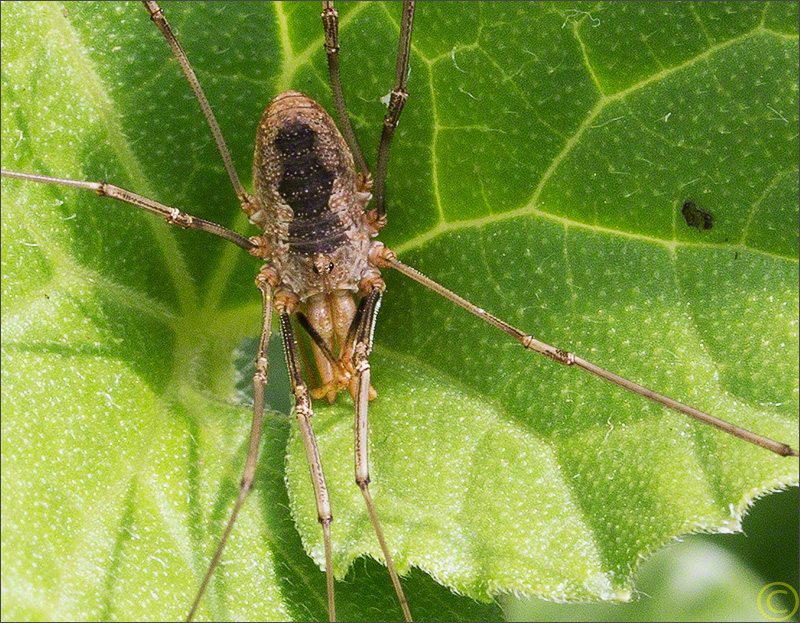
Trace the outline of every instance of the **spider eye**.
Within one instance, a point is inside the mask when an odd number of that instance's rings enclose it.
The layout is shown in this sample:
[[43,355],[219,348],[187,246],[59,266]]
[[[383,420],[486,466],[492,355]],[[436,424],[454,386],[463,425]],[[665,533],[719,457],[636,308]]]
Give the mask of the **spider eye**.
[[328,266],[328,272],[332,272],[334,268],[334,266],[333,262],[330,262]]
[[319,274],[319,272],[320,272],[318,267],[316,264],[312,266],[312,269],[315,274]]

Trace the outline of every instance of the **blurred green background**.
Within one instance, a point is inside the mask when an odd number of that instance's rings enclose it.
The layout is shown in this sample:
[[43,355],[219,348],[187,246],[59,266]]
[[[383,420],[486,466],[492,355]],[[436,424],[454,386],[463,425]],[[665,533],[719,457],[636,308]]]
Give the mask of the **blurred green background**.
[[[759,499],[743,522],[744,534],[694,535],[657,553],[640,568],[637,584],[638,596],[630,604],[556,604],[543,601],[507,598],[503,604],[510,621],[756,621],[798,621],[797,603],[794,595],[783,586],[773,587],[787,594],[776,594],[769,602],[767,596],[772,589],[761,590],[770,583],[783,582],[798,590],[798,543],[800,539],[798,515],[798,488],[793,488]],[[767,618],[759,609],[759,592],[764,609],[770,604],[776,612],[766,612],[773,618]],[[793,608],[795,614],[784,618]]]

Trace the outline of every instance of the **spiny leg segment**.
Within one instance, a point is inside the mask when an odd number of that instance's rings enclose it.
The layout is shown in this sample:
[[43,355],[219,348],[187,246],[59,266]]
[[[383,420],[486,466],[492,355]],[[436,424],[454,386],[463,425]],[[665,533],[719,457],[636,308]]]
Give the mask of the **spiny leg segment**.
[[353,363],[357,381],[355,393],[355,479],[363,495],[370,519],[379,542],[392,581],[406,621],[412,621],[412,616],[382,530],[369,489],[368,436],[368,409],[370,397],[371,375],[368,357],[371,351],[375,324],[385,283],[379,278],[374,281],[369,290],[362,300],[363,306],[358,322],[353,354]]
[[411,41],[415,7],[415,2],[404,2],[402,15],[394,85],[392,89],[388,109],[385,115],[377,159],[374,196],[375,196],[375,211],[377,223],[384,223],[386,218],[385,193],[385,185],[388,166],[390,144],[408,95],[406,87],[407,83]]
[[322,527],[326,566],[326,574],[329,616],[330,621],[336,621],[334,594],[334,585],[331,538],[331,528],[332,516],[329,496],[318,449],[311,423],[313,414],[310,395],[302,376],[300,359],[290,319],[291,307],[282,301],[278,303],[278,311],[292,391],[295,398],[295,412],[301,433],[314,491],[319,521]]
[[152,20],[164,37],[177,60],[201,108],[219,151],[227,173],[243,210],[249,215],[257,211],[258,207],[255,198],[245,190],[240,181],[221,130],[210,105],[191,65],[158,3],[154,1],[142,1]]
[[273,311],[273,288],[270,281],[274,281],[274,273],[266,264],[256,277],[256,285],[262,296],[262,327],[258,352],[255,362],[255,371],[253,379],[254,401],[253,416],[246,460],[238,495],[228,522],[187,616],[187,622],[192,620],[212,576],[220,561],[222,553],[232,530],[239,512],[253,485],[263,427],[264,393],[268,377],[268,365],[267,350],[270,336]]
[[424,275],[412,267],[399,261],[395,253],[379,242],[374,242],[370,255],[371,263],[379,268],[391,268],[410,278],[447,299],[512,337],[526,348],[564,365],[577,367],[634,393],[714,427],[734,436],[783,456],[798,456],[798,451],[788,445],[757,434],[677,401],[602,368],[576,355],[541,341],[491,314]]
[[[389,105],[384,118],[382,132],[378,150],[374,188],[375,207],[373,213],[379,231],[386,223],[385,188],[390,145],[408,95],[406,87],[407,83],[411,42],[415,8],[415,2],[407,0],[403,4],[394,85],[391,91]],[[330,83],[340,128],[347,143],[353,153],[356,164],[363,175],[369,169],[356,137],[346,109],[339,69],[338,14],[332,1],[323,1],[322,18],[325,36],[325,47],[328,60]]]

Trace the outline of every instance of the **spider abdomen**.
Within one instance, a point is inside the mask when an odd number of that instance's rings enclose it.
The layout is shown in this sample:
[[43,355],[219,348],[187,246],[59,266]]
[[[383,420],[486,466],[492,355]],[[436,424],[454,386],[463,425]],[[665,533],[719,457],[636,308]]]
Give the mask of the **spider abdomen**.
[[254,184],[260,209],[249,216],[252,223],[264,230],[272,252],[273,264],[283,283],[302,300],[316,294],[342,289],[355,291],[366,269],[369,238],[364,216],[365,201],[357,186],[357,176],[352,156],[336,125],[326,111],[312,99],[297,91],[287,91],[276,96],[266,108],[258,128],[253,169]]

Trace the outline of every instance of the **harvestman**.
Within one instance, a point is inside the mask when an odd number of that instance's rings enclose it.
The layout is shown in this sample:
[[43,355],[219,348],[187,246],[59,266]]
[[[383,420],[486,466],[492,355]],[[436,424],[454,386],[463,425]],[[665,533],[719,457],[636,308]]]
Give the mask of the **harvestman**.
[[[324,109],[303,94],[292,90],[279,94],[269,104],[258,127],[253,173],[256,195],[247,193],[240,181],[214,115],[187,58],[156,1],[143,3],[174,53],[204,113],[243,211],[265,233],[247,238],[225,228],[105,182],[76,181],[2,170],[2,176],[87,190],[134,205],[164,218],[167,223],[186,229],[200,229],[228,240],[265,262],[255,280],[262,297],[262,328],[254,378],[254,411],[247,458],[235,506],[188,615],[191,620],[217,565],[238,513],[253,484],[262,429],[267,366],[266,350],[274,311],[278,314],[298,421],[309,466],[324,541],[329,617],[335,619],[331,532],[332,515],[322,465],[311,423],[311,397],[333,400],[338,392],[348,389],[355,402],[355,474],[406,620],[412,618],[369,491],[367,444],[369,402],[375,395],[370,383],[369,357],[377,312],[385,286],[380,269],[394,269],[444,297],[509,335],[524,347],[564,365],[575,366],[637,394],[783,456],[799,456],[794,449],[677,402],[597,366],[575,355],[545,343],[492,315],[399,261],[394,252],[375,239],[386,224],[385,186],[390,144],[407,96],[406,88],[415,2],[404,2],[395,77],[379,145],[374,183],[346,111],[339,71],[338,46],[338,17],[332,2],[324,2],[322,15],[331,89],[342,134]],[[309,392],[304,381],[292,320],[293,315],[310,337],[322,386]],[[375,208],[366,209],[374,194]]]

